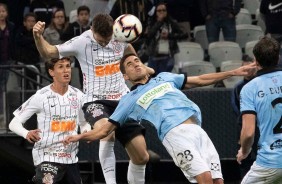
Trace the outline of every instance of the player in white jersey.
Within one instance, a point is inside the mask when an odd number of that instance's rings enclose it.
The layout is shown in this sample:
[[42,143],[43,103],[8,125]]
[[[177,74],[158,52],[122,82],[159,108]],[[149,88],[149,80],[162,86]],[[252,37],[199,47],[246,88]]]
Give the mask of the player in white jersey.
[[232,71],[216,73],[187,77],[182,74],[174,74],[166,72],[161,73],[153,78],[149,77],[144,65],[139,58],[132,54],[124,56],[121,60],[120,68],[125,78],[134,84],[131,92],[123,96],[118,106],[115,111],[110,117],[108,122],[104,123],[103,127],[99,127],[86,133],[73,136],[69,136],[63,141],[65,144],[82,139],[93,141],[102,138],[119,126],[136,122],[148,121],[153,124],[157,130],[159,138],[175,162],[175,164],[179,167],[190,182],[197,182],[201,184],[209,184],[214,183],[219,184],[223,184],[219,157],[215,148],[208,136],[201,127],[201,113],[199,107],[185,96],[180,90],[201,86],[209,85],[235,75],[246,75],[255,67],[251,66],[244,66],[238,69]]
[[259,129],[260,136],[258,142],[258,148],[256,160],[253,164],[249,172],[246,174],[241,183],[244,184],[278,184],[282,183],[282,125],[282,69],[278,67],[280,44],[272,38],[263,37],[256,45],[253,50],[258,71],[256,77],[246,84],[242,89],[240,93],[240,109],[242,116],[242,127],[240,139],[241,147],[238,152],[237,156],[237,160],[241,165],[241,161],[247,157],[251,151],[252,145],[254,141],[256,122]]
[[[76,135],[78,131],[78,126],[79,124],[82,132],[92,129],[91,127],[85,120],[81,109],[82,105],[82,98],[83,94],[80,90],[69,85],[71,78],[71,63],[69,58],[63,58],[61,59],[53,59],[46,62],[46,67],[48,70],[50,75],[53,79],[53,83],[39,90],[18,108],[14,113],[14,117],[9,125],[10,130],[23,137],[31,143],[35,143],[32,152],[33,160],[36,167],[36,174],[33,181],[38,184],[45,183],[56,183],[61,181],[67,184],[81,184],[81,180],[77,162],[78,144],[77,142],[66,147],[58,141],[60,140],[68,135]],[[24,128],[22,124],[26,122],[33,114],[37,114],[37,124],[38,128],[34,130],[28,130]]]
[[[108,117],[112,114],[121,96],[129,92],[119,68],[119,63],[122,56],[129,53],[136,53],[134,49],[130,44],[118,42],[113,39],[113,20],[108,14],[98,14],[93,18],[91,30],[86,31],[81,35],[70,40],[60,45],[53,46],[46,42],[42,36],[44,29],[45,23],[41,22],[37,22],[33,29],[34,37],[37,47],[41,55],[45,57],[74,56],[78,59],[83,75],[84,104],[83,108],[86,120],[93,126],[98,122],[107,122]],[[138,124],[130,124],[130,126],[125,126],[115,131],[117,139],[125,146],[130,158],[132,161],[129,166],[128,175],[128,181],[134,184],[136,180],[141,181],[145,181],[145,166],[149,159],[143,134],[144,128]],[[114,138],[113,133],[100,141],[99,152],[99,157],[105,179],[107,184],[116,184],[115,169]],[[147,69],[152,73],[153,69]]]

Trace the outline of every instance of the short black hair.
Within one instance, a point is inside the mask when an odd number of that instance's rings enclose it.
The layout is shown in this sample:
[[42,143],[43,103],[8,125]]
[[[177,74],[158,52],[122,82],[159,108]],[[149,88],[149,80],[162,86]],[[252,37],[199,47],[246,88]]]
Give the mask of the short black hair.
[[28,17],[33,17],[36,21],[37,19],[37,17],[35,13],[31,12],[30,12],[26,14],[25,15],[23,19],[25,21],[26,21]]
[[137,55],[133,53],[130,53],[125,55],[121,58],[120,63],[120,70],[122,74],[125,74],[125,68],[124,63],[127,58],[131,56],[134,56],[139,57]]
[[70,57],[64,57],[62,58],[53,58],[45,62],[45,68],[47,75],[51,78],[52,78],[49,73],[49,69],[52,70],[54,70],[54,67],[57,62],[62,60],[66,60],[70,61],[71,64],[71,60]]
[[78,14],[82,11],[88,11],[86,12],[90,13],[90,10],[88,6],[83,5],[79,7],[78,7],[77,11],[77,15],[80,15]]
[[266,36],[265,36],[261,38],[258,43],[254,46],[253,51],[256,60],[262,68],[267,68],[276,66],[278,64],[279,58],[280,46],[279,42],[272,38],[270,38]]

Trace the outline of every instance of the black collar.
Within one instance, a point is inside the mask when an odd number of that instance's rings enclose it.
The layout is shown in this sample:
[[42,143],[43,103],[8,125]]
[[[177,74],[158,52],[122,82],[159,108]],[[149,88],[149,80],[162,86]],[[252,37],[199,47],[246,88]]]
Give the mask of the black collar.
[[282,71],[282,68],[276,66],[274,67],[266,68],[260,69],[262,70],[257,71],[256,77],[259,76],[269,73],[275,72],[278,71]]
[[[130,90],[132,91],[135,90],[138,86],[145,85],[141,83],[140,83],[135,84],[134,86],[132,86]],[[155,75],[151,75],[153,76],[150,76],[146,83],[144,84],[147,84],[154,76],[155,78]]]

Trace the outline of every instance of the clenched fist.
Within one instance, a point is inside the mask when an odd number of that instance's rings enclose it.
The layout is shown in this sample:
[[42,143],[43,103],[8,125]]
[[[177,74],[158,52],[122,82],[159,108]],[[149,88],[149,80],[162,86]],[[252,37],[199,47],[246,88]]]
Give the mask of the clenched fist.
[[38,21],[34,26],[33,29],[33,34],[35,39],[41,38],[39,37],[43,34],[45,27],[45,22]]

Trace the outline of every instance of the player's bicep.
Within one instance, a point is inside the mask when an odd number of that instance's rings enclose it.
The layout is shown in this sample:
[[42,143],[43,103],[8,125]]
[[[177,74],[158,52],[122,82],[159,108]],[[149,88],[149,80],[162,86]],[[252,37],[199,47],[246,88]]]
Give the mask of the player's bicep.
[[81,48],[81,42],[79,41],[79,37],[75,37],[71,39],[62,44],[58,45],[56,45],[56,49],[57,48],[60,55],[60,59],[61,57],[76,56],[77,51]]
[[14,116],[19,118],[20,119],[24,122],[28,120],[31,116],[39,112],[40,110],[40,103],[37,103],[42,101],[42,99],[38,98],[38,95],[32,95],[28,100],[23,103],[20,107],[13,112]]

